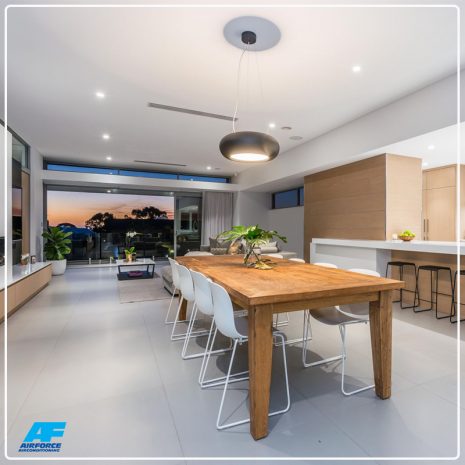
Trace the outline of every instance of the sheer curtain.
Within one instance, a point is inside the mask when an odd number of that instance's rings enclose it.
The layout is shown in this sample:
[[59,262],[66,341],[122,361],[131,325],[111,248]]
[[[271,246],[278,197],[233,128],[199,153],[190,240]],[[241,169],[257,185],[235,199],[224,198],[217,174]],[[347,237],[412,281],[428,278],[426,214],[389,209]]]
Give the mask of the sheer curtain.
[[226,230],[231,229],[233,217],[233,193],[203,192],[202,217],[202,239],[201,243],[208,246],[210,237],[215,237],[220,233]]

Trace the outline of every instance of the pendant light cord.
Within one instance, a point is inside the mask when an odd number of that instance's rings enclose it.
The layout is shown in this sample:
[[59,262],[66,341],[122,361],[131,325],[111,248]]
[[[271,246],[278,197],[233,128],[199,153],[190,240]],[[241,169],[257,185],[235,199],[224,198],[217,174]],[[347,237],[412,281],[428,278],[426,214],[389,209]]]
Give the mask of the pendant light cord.
[[240,56],[237,75],[236,86],[236,95],[235,108],[232,123],[233,131],[235,134],[236,130],[235,123],[238,110],[239,98],[240,82],[240,78],[241,66],[243,58],[245,54],[248,50],[248,44],[247,44]]

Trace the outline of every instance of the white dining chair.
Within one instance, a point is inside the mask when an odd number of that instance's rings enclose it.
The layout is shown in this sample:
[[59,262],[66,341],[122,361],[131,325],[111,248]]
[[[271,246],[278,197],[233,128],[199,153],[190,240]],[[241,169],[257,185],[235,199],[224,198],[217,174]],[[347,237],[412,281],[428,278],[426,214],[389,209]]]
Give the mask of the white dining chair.
[[261,255],[274,258],[282,259],[285,257],[281,254],[277,253],[266,253]]
[[336,269],[338,268],[337,265],[331,264],[333,263],[320,262],[311,263],[314,265],[320,266],[328,268]]
[[204,251],[190,251],[183,255],[186,256],[210,256],[215,255],[210,252]]
[[[190,320],[182,351],[182,359],[203,358],[199,378],[202,374],[204,364],[210,341],[211,340],[214,327],[214,320],[213,305],[210,287],[209,284],[210,280],[200,273],[193,270],[188,270],[192,279],[194,294],[194,303],[195,307]],[[199,312],[211,319],[210,328],[208,332],[208,337],[206,346],[204,350],[198,353],[187,355],[187,351],[189,342],[194,334],[193,330],[194,322],[198,313]],[[218,350],[214,351],[212,347],[211,353],[213,354],[224,353],[226,349]],[[230,346],[228,350],[232,350]]]
[[[233,306],[229,295],[223,287],[211,281],[210,285],[212,294],[215,323],[218,329],[223,335],[232,339],[233,343],[231,358],[225,380],[224,387],[216,424],[217,429],[221,430],[242,424],[250,422],[250,418],[240,420],[225,424],[221,422],[221,416],[230,379],[232,367],[234,362],[237,346],[242,344],[248,341],[248,323],[245,317],[235,318]],[[287,400],[286,407],[277,411],[270,412],[269,417],[287,412],[290,407],[290,399],[288,378],[285,346],[283,333],[279,331],[274,331],[273,336],[282,340],[282,350]]]
[[[346,391],[345,386],[345,365],[347,356],[346,335],[346,327],[352,324],[369,323],[369,304],[365,303],[358,304],[351,304],[306,311],[304,326],[304,334],[305,344],[303,345],[302,360],[304,367],[312,367],[337,361],[342,359],[341,390],[344,395],[348,396],[371,389],[375,386],[373,385],[366,386],[350,391]],[[340,355],[309,363],[307,361],[307,351],[308,341],[311,337],[310,316],[322,323],[332,326],[338,326],[340,332],[342,344],[342,352]],[[380,274],[375,271],[364,269],[350,269],[349,271],[376,277],[380,277]]]
[[168,257],[169,263],[171,268],[172,276],[172,282],[173,290],[172,295],[168,309],[165,319],[165,324],[174,324],[174,320],[170,321],[169,317],[171,310],[172,305],[175,295],[179,289],[179,278],[176,266],[176,261],[171,258]]
[[298,258],[290,258],[289,261],[291,261],[299,263],[306,263],[305,260]]
[[[196,309],[194,292],[192,278],[189,271],[185,266],[181,265],[175,261],[174,265],[177,269],[179,289],[181,293],[181,298],[179,299],[179,303],[171,334],[171,340],[185,340],[188,333],[188,331],[176,333],[176,328],[179,322],[179,316],[182,305],[184,301],[187,301],[187,305],[192,304],[192,308],[188,325],[188,328],[194,322],[196,314]],[[191,331],[191,335],[207,335],[208,331],[203,330]]]
[[[214,345],[217,333],[214,317],[212,294],[210,286],[211,280],[201,273],[190,270],[193,279],[195,299],[198,309],[205,314],[212,318],[209,335],[203,355],[201,367],[198,380],[201,387],[203,388],[216,386],[224,384],[226,376],[209,379],[205,379],[206,374],[208,367],[208,363],[212,354],[218,354],[227,352],[232,350],[232,344],[230,343],[229,347],[223,349],[213,350]],[[249,371],[245,371],[233,374],[235,380],[230,380],[231,383],[248,379],[248,376],[241,378],[236,377],[246,375]],[[245,311],[239,314],[244,315]],[[236,316],[240,313],[236,311]]]

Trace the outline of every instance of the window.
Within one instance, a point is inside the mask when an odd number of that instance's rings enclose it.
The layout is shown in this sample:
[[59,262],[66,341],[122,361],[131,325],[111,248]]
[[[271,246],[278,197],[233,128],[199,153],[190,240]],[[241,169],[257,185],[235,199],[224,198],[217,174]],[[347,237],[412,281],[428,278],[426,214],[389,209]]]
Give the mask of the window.
[[12,158],[20,163],[22,168],[29,168],[29,146],[16,135],[12,134]]
[[134,170],[126,169],[112,168],[78,165],[70,165],[58,163],[45,162],[45,169],[49,170],[69,172],[74,172],[100,174],[115,175],[140,177],[162,179],[186,180],[195,181],[226,183],[230,183],[230,178],[225,177],[194,175],[173,173]]
[[275,209],[295,207],[299,206],[303,206],[304,202],[304,187],[292,189],[286,191],[278,192],[272,194],[272,208]]

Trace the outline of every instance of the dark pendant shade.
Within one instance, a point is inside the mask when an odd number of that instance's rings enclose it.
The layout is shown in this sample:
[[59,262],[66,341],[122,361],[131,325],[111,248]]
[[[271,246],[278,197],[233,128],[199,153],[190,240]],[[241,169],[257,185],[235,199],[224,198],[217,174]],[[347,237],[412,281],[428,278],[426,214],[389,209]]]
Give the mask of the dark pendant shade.
[[275,158],[279,154],[280,146],[276,139],[269,135],[264,133],[248,131],[232,132],[221,139],[219,146],[220,150],[223,156],[231,161],[248,162],[258,162],[269,161]]

